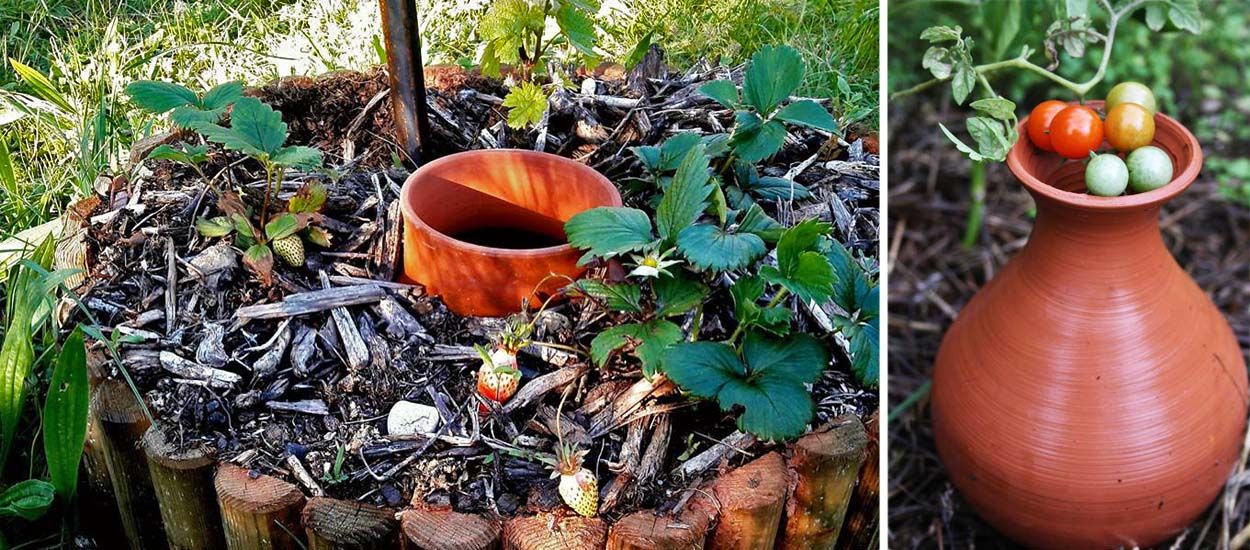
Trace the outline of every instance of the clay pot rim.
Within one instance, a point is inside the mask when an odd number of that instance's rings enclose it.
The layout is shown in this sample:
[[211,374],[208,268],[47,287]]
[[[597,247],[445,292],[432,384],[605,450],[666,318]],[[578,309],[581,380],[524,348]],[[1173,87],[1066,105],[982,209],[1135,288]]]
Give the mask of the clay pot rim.
[[[1150,206],[1159,206],[1169,201],[1187,189],[1195,180],[1201,170],[1204,156],[1200,145],[1195,136],[1180,122],[1162,113],[1155,113],[1156,135],[1164,128],[1180,137],[1193,153],[1169,183],[1151,191],[1112,197],[1103,197],[1066,191],[1048,184],[1035,176],[1024,166],[1023,160],[1027,155],[1050,154],[1036,149],[1026,137],[1019,138],[1008,154],[1007,161],[1010,170],[1030,192],[1077,209],[1102,211],[1135,210]],[[1028,120],[1027,116],[1020,121],[1017,129],[1020,136],[1027,136],[1026,124]],[[1086,101],[1084,105],[1097,109],[1102,108],[1105,102],[1101,100]],[[1080,102],[1072,101],[1071,105],[1080,105]]]
[[571,159],[554,154],[523,149],[509,148],[495,148],[464,151],[451,154],[422,165],[406,179],[400,193],[401,211],[406,222],[412,224],[413,228],[425,230],[430,237],[441,245],[489,256],[525,259],[530,258],[542,258],[573,252],[574,248],[568,243],[548,247],[521,249],[489,247],[457,239],[446,234],[430,226],[414,212],[411,198],[413,184],[423,172],[435,169],[445,164],[464,161],[473,161],[474,157],[493,156],[502,154],[515,155],[531,158],[549,158],[555,162],[564,164],[572,169],[586,169],[588,177],[596,180],[610,190],[612,195],[612,206],[621,206],[622,202],[618,189],[607,177],[586,165]]

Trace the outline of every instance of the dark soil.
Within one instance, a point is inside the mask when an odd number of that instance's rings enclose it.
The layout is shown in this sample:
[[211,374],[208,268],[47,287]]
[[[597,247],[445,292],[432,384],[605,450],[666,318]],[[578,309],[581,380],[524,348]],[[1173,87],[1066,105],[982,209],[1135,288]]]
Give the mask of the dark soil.
[[[121,358],[160,426],[183,445],[203,444],[220,458],[294,482],[286,457],[295,456],[330,496],[402,508],[412,499],[447,502],[464,511],[494,510],[507,515],[559,506],[548,468],[533,457],[550,453],[555,437],[537,415],[560,404],[559,391],[511,414],[476,415],[473,380],[480,361],[468,346],[484,343],[502,327],[503,319],[459,318],[417,286],[388,288],[386,296],[420,323],[421,331],[404,326],[378,304],[346,308],[371,353],[367,365],[348,368],[338,332],[329,313],[238,323],[234,313],[242,306],[281,301],[285,295],[321,288],[318,271],[339,281],[394,278],[397,268],[385,240],[400,225],[394,202],[408,171],[397,168],[388,99],[365,108],[387,85],[383,71],[333,74],[317,78],[287,78],[250,92],[282,111],[291,131],[290,142],[320,148],[337,174],[289,174],[280,196],[289,197],[305,180],[322,179],[331,191],[322,224],[333,236],[329,250],[310,246],[304,268],[276,267],[274,285],[266,287],[233,259],[216,280],[198,277],[198,264],[229,241],[203,238],[193,227],[196,217],[216,214],[213,195],[190,169],[164,161],[147,162],[130,178],[119,177],[91,214],[112,216],[88,228],[90,278],[85,294],[93,315],[122,339]],[[639,85],[651,102],[635,110],[651,115],[647,125],[639,124],[634,110],[574,101],[552,114],[547,129],[547,150],[578,158],[618,181],[642,172],[625,146],[658,143],[677,130],[713,131],[712,124],[730,126],[732,114],[699,97],[676,98],[713,73],[705,67],[688,72],[681,83],[658,74]],[[859,141],[849,144],[802,130],[764,171],[777,176],[815,154],[819,161],[796,177],[818,196],[812,203],[773,205],[782,222],[809,215],[833,220],[828,201],[839,201],[851,217],[841,219],[836,237],[874,259],[878,233],[876,160]],[[671,440],[655,482],[633,489],[607,514],[611,519],[643,506],[673,506],[673,497],[694,481],[669,478],[674,466],[735,430],[732,414],[670,394],[646,403],[648,413],[588,441],[588,466],[598,473],[601,488],[613,483],[627,433],[638,428],[649,434],[662,414],[672,422]],[[426,75],[434,102],[432,156],[483,146],[484,134],[502,145],[534,147],[537,131],[513,131],[503,126],[499,84],[457,69],[439,68]],[[836,360],[812,390],[818,404],[817,425],[847,411],[865,417],[877,408],[876,393],[853,381],[843,343],[823,334]],[[536,340],[585,348],[594,334],[616,321],[586,301],[559,303],[537,322]],[[590,426],[593,397],[618,393],[640,378],[637,364],[619,357],[604,369],[591,370],[574,384],[563,411],[579,431]],[[179,379],[161,366],[160,351],[193,360],[218,328],[225,334],[220,345],[206,345],[226,357],[221,368],[241,376],[243,382],[224,390]],[[473,442],[385,437],[387,412],[400,398],[437,407],[445,422],[444,434]],[[260,167],[231,153],[213,149],[208,171],[244,193],[246,202],[257,208],[264,178]],[[733,328],[728,292],[718,286],[706,307],[705,336]],[[557,369],[553,362],[522,353],[520,365],[524,382]],[[584,139],[572,127],[588,114],[614,136],[606,140]],[[173,319],[165,320],[167,273],[171,260],[179,273]],[[602,94],[638,97],[624,81],[600,83]],[[825,165],[838,160],[867,171],[837,171]],[[754,455],[776,445],[758,444]]]
[[[891,104],[889,209],[891,218],[889,318],[890,411],[911,397],[920,399],[890,418],[889,513],[890,548],[1015,548],[978,519],[950,484],[937,457],[932,438],[925,390],[942,336],[964,303],[1026,242],[1031,226],[1032,200],[1003,164],[989,165],[984,229],[977,246],[965,250],[960,243],[969,203],[968,170],[970,165],[936,129],[938,123],[958,124],[959,112],[934,112],[932,105],[950,105],[947,99],[912,98]],[[1204,174],[1188,191],[1165,207],[1162,216],[1163,238],[1176,259],[1224,312],[1250,359],[1250,220],[1250,210],[1221,199],[1216,181]],[[1224,514],[1218,504],[1185,533],[1176,548],[1212,546],[1226,525],[1234,534],[1250,521],[1250,501],[1243,490],[1232,514]],[[1203,145],[1207,156],[1244,154],[1245,144],[1211,143]]]

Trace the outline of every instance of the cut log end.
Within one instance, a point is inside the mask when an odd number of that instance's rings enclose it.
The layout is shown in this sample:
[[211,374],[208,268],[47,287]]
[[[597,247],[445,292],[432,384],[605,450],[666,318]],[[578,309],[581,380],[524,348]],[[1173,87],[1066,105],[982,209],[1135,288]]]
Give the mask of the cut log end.
[[783,537],[783,548],[794,549],[833,548],[841,530],[851,498],[854,494],[861,467],[867,455],[868,439],[864,426],[853,414],[834,419],[826,428],[806,436],[796,442],[790,465],[794,473],[794,484],[787,508],[787,520]]
[[738,549],[772,548],[776,540],[785,503],[788,483],[786,467],[781,456],[775,452],[770,453],[724,475],[713,484],[713,493],[721,508],[720,521],[712,535],[711,548]]
[[611,527],[607,543],[607,550],[698,550],[702,548],[707,535],[708,522],[692,521],[684,517],[679,518],[657,515],[651,511],[641,511],[624,517]]
[[502,527],[499,521],[477,515],[460,513],[447,509],[416,508],[404,511],[401,515],[401,529],[407,543],[407,547],[413,550],[486,550],[498,548]]
[[303,523],[308,536],[310,549],[325,548],[386,548],[393,547],[397,541],[397,524],[393,512],[386,509],[368,504],[329,498],[317,497],[309,500],[303,509],[302,516]]
[[253,479],[247,469],[226,463],[220,467],[215,478],[216,491],[223,505],[243,512],[255,514],[265,514],[291,507],[302,502],[303,496],[296,486],[271,476],[261,475]]
[[144,435],[142,443],[145,452],[150,460],[155,462],[164,467],[175,470],[195,470],[212,465],[214,461],[203,445],[197,444],[181,446],[169,440],[158,426],[151,426]]
[[503,539],[505,550],[595,550],[603,548],[607,538],[608,526],[602,519],[576,516],[558,517],[552,514],[540,514],[535,516],[519,517],[508,521],[504,526]]

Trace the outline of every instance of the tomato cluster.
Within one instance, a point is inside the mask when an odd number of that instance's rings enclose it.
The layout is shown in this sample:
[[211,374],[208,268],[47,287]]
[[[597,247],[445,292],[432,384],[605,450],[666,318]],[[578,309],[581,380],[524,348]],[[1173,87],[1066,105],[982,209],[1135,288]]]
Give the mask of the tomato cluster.
[[[1110,92],[1105,103],[1106,115],[1104,120],[1096,110],[1084,105],[1074,105],[1058,100],[1047,100],[1037,105],[1031,112],[1026,124],[1026,133],[1031,143],[1041,150],[1056,153],[1068,159],[1090,159],[1086,169],[1086,188],[1092,195],[1119,196],[1129,187],[1138,192],[1148,191],[1163,186],[1171,180],[1172,172],[1171,158],[1163,150],[1150,145],[1154,138],[1157,103],[1151,90],[1138,82],[1125,82],[1117,85]],[[1111,147],[1127,156],[1127,163],[1115,154],[1094,154],[1105,140]]]

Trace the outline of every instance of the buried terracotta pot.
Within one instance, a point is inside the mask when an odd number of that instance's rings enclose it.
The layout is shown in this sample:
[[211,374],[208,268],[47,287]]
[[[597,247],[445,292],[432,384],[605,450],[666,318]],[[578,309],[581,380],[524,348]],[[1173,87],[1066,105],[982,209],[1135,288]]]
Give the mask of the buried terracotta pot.
[[457,153],[424,165],[409,177],[400,193],[405,221],[403,279],[423,284],[431,294],[441,295],[448,308],[460,315],[499,316],[518,311],[524,298],[533,300],[556,291],[567,282],[550,278],[534,297],[535,287],[552,273],[573,277],[582,273],[575,263],[582,254],[566,243],[562,224],[576,214],[593,207],[622,205],[619,192],[607,178],[581,163],[551,154],[523,150],[497,149]]
[[1157,114],[1155,143],[1172,157],[1176,176],[1170,184],[1149,192],[1110,198],[1083,194],[1083,162],[1067,162],[1020,139],[1008,156],[1008,166],[1037,202],[1037,219],[1027,245],[966,305],[945,336],[936,361],[932,392],[933,426],[938,451],[954,485],[983,518],[1014,540],[1032,547],[1078,548],[1150,546],[1177,534],[1211,503],[1234,467],[1243,438],[1247,408],[1247,371],[1233,332],[1213,303],[1170,255],[1160,235],[1158,220],[1161,206],[1189,187],[1203,164],[1201,148],[1191,133],[1172,118]]

